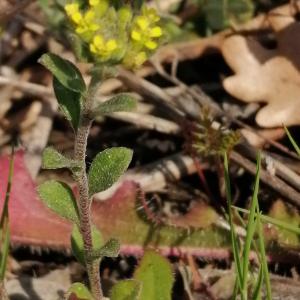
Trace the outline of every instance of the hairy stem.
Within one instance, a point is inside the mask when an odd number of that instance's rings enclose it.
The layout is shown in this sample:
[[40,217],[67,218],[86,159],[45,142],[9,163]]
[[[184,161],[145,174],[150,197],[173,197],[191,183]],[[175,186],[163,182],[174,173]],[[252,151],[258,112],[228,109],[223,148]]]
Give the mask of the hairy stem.
[[96,300],[101,300],[103,297],[100,278],[99,264],[97,260],[92,260],[92,253],[93,247],[92,236],[91,215],[90,211],[91,201],[89,195],[88,180],[86,170],[86,164],[85,159],[86,155],[87,141],[92,121],[88,113],[91,108],[93,93],[92,93],[87,97],[81,118],[81,122],[76,134],[74,152],[74,158],[81,163],[81,170],[75,174],[75,178],[79,191],[79,202],[80,224],[80,230],[84,245],[84,254],[91,290],[93,295]]

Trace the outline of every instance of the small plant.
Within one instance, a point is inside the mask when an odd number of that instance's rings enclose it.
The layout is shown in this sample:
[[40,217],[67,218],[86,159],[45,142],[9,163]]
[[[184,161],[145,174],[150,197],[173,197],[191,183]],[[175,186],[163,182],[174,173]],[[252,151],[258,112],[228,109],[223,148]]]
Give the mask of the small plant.
[[203,108],[201,116],[195,125],[192,131],[192,152],[196,152],[196,154],[202,157],[217,156],[221,156],[225,152],[230,152],[233,148],[239,141],[240,135],[238,131],[232,131],[222,126],[217,124],[210,115],[208,108]]
[[[258,198],[260,170],[260,155],[258,155],[254,189],[248,219],[247,225],[245,225],[246,229],[246,235],[243,247],[242,248],[235,230],[235,226],[233,220],[231,193],[230,183],[228,169],[228,164],[227,155],[225,154],[224,159],[226,192],[228,207],[228,218],[231,230],[231,239],[233,255],[236,269],[237,276],[235,294],[233,298],[234,300],[238,292],[243,300],[249,299],[250,286],[252,286],[252,299],[261,299],[261,293],[263,282],[265,282],[266,290],[266,298],[270,300],[272,299],[270,281],[266,256],[265,245],[262,226],[261,215],[259,208]],[[257,256],[260,262],[260,266],[257,277],[255,282],[251,281],[249,265],[250,258],[249,255],[252,248],[256,250]]]
[[[266,236],[264,238],[263,223],[266,223],[274,225],[284,231],[289,232],[298,236],[300,233],[299,227],[294,225],[262,214],[259,209],[258,195],[259,187],[259,180],[261,164],[260,154],[258,154],[255,181],[250,210],[240,208],[232,205],[230,181],[229,176],[227,156],[225,152],[224,159],[224,167],[225,177],[226,195],[228,207],[228,219],[231,231],[231,243],[236,272],[236,284],[234,299],[236,298],[237,294],[240,294],[241,299],[248,299],[251,291],[252,299],[261,299],[263,283],[265,283],[265,298],[271,300],[272,296],[270,279],[267,262],[265,245],[266,243]],[[259,270],[255,281],[249,274],[249,255],[251,249],[254,249],[260,264]],[[233,222],[234,217],[238,217],[246,229],[246,235],[243,247],[236,233],[234,221]],[[285,130],[289,139],[299,156],[300,154],[299,147],[285,126]],[[240,218],[239,211],[249,216],[246,225],[241,217]],[[237,215],[233,215],[232,208],[236,214]]]
[[[133,6],[118,3],[119,1],[97,0],[90,0],[88,5],[81,1],[76,1],[65,5],[64,9],[79,40],[87,61],[93,62],[90,85],[86,85],[80,72],[74,64],[54,54],[44,54],[40,59],[40,63],[53,73],[53,86],[57,100],[63,113],[73,128],[75,133],[74,153],[72,157],[67,157],[52,148],[46,148],[43,154],[43,168],[48,169],[68,168],[72,173],[77,185],[79,194],[77,199],[69,186],[62,182],[53,180],[45,182],[38,187],[39,195],[46,205],[55,212],[73,223],[73,229],[71,239],[72,250],[77,259],[86,267],[91,291],[79,283],[73,284],[68,293],[68,297],[83,299],[103,299],[103,292],[101,286],[99,264],[104,256],[113,257],[117,256],[120,248],[119,242],[113,238],[104,242],[100,231],[92,224],[90,207],[94,194],[104,191],[114,184],[129,166],[133,154],[131,150],[123,147],[116,147],[105,150],[96,155],[87,172],[86,159],[87,140],[93,119],[97,116],[119,111],[126,111],[133,110],[136,106],[136,101],[126,94],[119,94],[103,103],[96,105],[95,100],[97,90],[102,81],[117,74],[114,65],[121,64],[128,68],[135,68],[141,65],[158,46],[163,31],[158,25],[159,17],[154,9],[149,9],[136,0]],[[170,265],[166,259],[151,251],[146,253],[135,273],[134,280],[119,283],[112,289],[112,299],[154,299],[150,293],[161,295],[156,299],[170,299],[173,278]]]

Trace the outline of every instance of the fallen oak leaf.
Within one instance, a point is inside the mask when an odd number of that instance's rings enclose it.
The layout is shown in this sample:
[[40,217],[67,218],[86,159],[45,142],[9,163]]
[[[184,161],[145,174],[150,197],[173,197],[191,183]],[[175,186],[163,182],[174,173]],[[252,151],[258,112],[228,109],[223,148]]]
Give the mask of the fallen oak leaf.
[[278,45],[275,50],[269,50],[262,46],[259,42],[252,38],[247,38],[240,35],[234,35],[226,39],[223,44],[221,49],[225,60],[236,74],[223,80],[223,85],[226,91],[233,96],[245,102],[267,102],[266,106],[260,109],[256,116],[256,122],[263,127],[273,127],[285,125],[300,125],[300,23],[296,22],[290,11],[282,12],[279,13],[275,8],[270,14],[268,18],[276,36]]

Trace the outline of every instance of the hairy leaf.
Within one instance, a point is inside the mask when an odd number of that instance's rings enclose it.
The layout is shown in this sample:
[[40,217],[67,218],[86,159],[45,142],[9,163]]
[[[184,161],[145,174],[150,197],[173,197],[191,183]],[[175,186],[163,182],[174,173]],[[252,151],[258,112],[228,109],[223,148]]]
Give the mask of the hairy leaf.
[[141,288],[141,284],[138,281],[134,280],[124,280],[115,284],[112,289],[110,299],[113,300],[138,300]]
[[115,183],[119,178],[127,169],[132,158],[132,150],[122,147],[117,147],[113,148],[107,149],[101,152],[96,156],[91,165],[88,176],[90,196],[96,193],[101,192],[107,189]]
[[42,162],[42,168],[47,169],[69,168],[71,169],[72,168],[77,167],[80,165],[71,159],[69,159],[64,156],[52,147],[48,147],[43,151]]
[[136,109],[137,103],[135,99],[131,96],[128,94],[119,94],[104,102],[97,106],[95,110],[95,115],[100,115],[109,114],[114,112],[131,111],[135,109]]
[[[71,245],[73,253],[76,258],[80,263],[84,265],[85,264],[84,249],[84,245],[82,237],[79,229],[77,225],[74,225],[73,228],[71,236]],[[101,233],[94,225],[92,228],[92,239],[94,251],[100,251],[103,245],[103,238]]]
[[76,223],[79,223],[77,204],[74,196],[72,191],[68,185],[62,182],[51,180],[52,181],[47,181],[42,184],[38,187],[38,192],[43,202],[52,210],[62,217],[63,217]]
[[40,63],[49,70],[58,81],[66,88],[78,93],[84,93],[86,89],[85,83],[80,72],[74,64],[69,61],[62,58],[52,53],[46,53],[48,54],[43,54],[39,60]]
[[71,124],[74,130],[76,131],[79,125],[81,109],[81,102],[80,104],[81,95],[80,93],[70,90],[60,83],[56,77],[54,77],[53,80],[53,85],[54,91],[60,107],[66,118]]
[[147,300],[158,300],[162,299],[166,300],[171,299],[171,292],[174,280],[171,266],[168,260],[157,253],[153,251],[146,251],[137,269],[135,270],[134,277],[137,281],[141,282],[142,288],[141,292],[140,299]]
[[94,250],[93,253],[93,257],[94,259],[106,257],[117,257],[119,253],[120,249],[120,242],[116,239],[110,239],[109,241],[105,243],[105,245],[98,250]]
[[93,298],[90,292],[87,288],[86,286],[81,283],[77,282],[76,282],[72,284],[67,293],[68,300],[93,300]]

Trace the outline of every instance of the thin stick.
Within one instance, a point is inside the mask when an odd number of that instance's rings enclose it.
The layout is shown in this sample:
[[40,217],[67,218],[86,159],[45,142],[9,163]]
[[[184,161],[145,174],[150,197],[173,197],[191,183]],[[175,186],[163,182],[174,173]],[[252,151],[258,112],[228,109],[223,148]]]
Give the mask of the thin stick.
[[[266,184],[271,187],[280,194],[291,203],[295,205],[299,208],[300,208],[300,193],[294,189],[292,188],[283,181],[277,177],[273,176],[265,170],[261,170],[261,174],[260,172],[262,182]],[[232,151],[229,158],[244,168],[251,173],[254,174],[256,168],[255,164],[238,153],[234,151]]]

